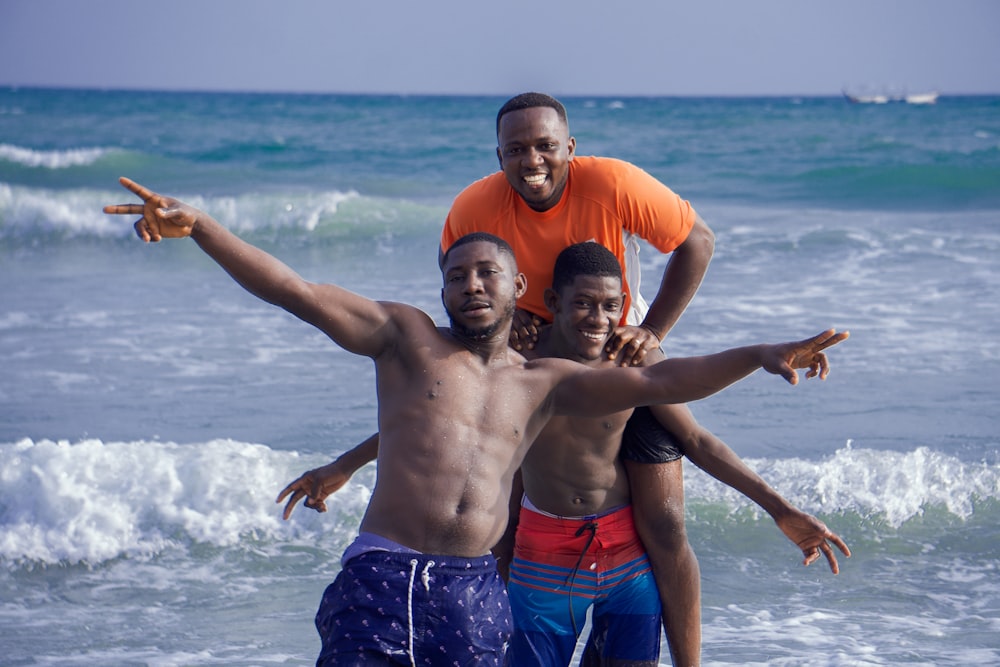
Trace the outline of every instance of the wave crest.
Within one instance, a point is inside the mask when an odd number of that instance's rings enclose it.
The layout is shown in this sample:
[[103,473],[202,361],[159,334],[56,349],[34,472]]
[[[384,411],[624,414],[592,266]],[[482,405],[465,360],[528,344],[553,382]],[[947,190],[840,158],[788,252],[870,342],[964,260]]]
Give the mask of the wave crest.
[[77,443],[27,439],[0,447],[0,560],[16,567],[28,563],[96,564],[120,557],[147,558],[175,548],[185,549],[195,542],[229,548],[247,539],[271,541],[297,539],[315,542],[329,539],[329,532],[351,531],[357,526],[369,496],[367,487],[350,484],[329,504],[332,517],[299,510],[294,521],[283,522],[275,498],[279,490],[306,470],[320,464],[301,461],[296,453],[277,451],[263,445],[224,440],[185,445],[152,441],[105,443],[94,438]]
[[112,149],[96,147],[90,148],[79,148],[60,150],[41,150],[31,149],[9,144],[0,144],[0,160],[6,161],[33,168],[60,169],[92,165],[106,155],[117,149]]
[[[772,460],[747,458],[745,462],[792,503],[804,510],[817,515],[856,514],[862,517],[875,518],[891,529],[897,529],[910,520],[921,516],[931,508],[940,508],[961,519],[969,519],[980,502],[1000,499],[1000,465],[964,462],[955,457],[924,447],[905,452],[856,449],[849,440],[845,447],[838,450],[828,459],[814,462],[796,458]],[[690,498],[713,503],[726,503],[734,512],[752,506],[752,502],[733,489],[699,473],[686,475],[686,492]]]

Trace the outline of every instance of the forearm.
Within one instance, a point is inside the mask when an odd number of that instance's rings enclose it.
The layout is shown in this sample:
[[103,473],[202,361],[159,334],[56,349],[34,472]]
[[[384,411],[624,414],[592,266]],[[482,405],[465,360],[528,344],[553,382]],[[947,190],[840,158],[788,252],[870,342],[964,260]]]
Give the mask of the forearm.
[[753,345],[729,349],[719,353],[697,357],[672,358],[642,369],[649,379],[658,386],[662,393],[656,402],[667,403],[684,403],[705,398],[746,377],[761,367],[765,345]]
[[348,477],[352,476],[357,470],[368,463],[377,459],[379,444],[379,433],[375,433],[367,439],[350,450],[340,455],[333,463],[337,469]]
[[765,344],[731,349],[721,353],[702,357],[672,358],[644,367],[623,367],[596,369],[580,367],[569,377],[560,382],[552,399],[555,414],[595,417],[645,405],[686,403],[705,398],[748,375],[761,366]]
[[292,269],[276,258],[244,241],[206,214],[201,214],[190,235],[203,250],[211,257],[239,284],[252,294],[265,301],[291,310],[289,305],[292,295],[297,294],[293,287],[303,285],[304,281]]
[[642,323],[643,327],[649,329],[662,341],[679,319],[697,291],[706,273],[714,252],[714,234],[699,217],[684,243],[673,251],[663,274],[659,288]]
[[738,455],[724,442],[704,429],[700,429],[692,443],[685,442],[684,452],[693,463],[716,479],[738,491],[757,504],[776,520],[793,509],[790,503],[765,482],[762,478],[746,465]]

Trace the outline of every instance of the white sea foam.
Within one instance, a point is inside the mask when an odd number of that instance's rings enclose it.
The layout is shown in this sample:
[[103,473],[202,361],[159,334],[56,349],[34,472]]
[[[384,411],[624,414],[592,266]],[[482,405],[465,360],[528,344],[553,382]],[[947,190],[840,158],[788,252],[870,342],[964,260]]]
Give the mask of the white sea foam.
[[[907,452],[880,451],[869,449],[855,449],[849,443],[824,460],[813,461],[794,458],[774,460],[746,458],[745,462],[794,504],[809,512],[823,515],[849,512],[868,517],[877,516],[890,527],[897,528],[909,520],[922,515],[929,507],[940,507],[959,518],[966,519],[972,515],[977,502],[1000,499],[1000,464],[969,463],[922,446]],[[723,502],[736,510],[752,506],[752,502],[730,487],[725,486],[704,474],[693,471],[686,476],[685,490],[688,496],[698,501]]]
[[0,183],[0,234],[7,236],[21,236],[55,232],[60,233],[97,235],[103,237],[128,235],[132,233],[131,226],[102,213],[102,206],[116,200],[108,198],[95,191],[85,190],[70,190],[57,193],[42,189],[21,187]]
[[[392,222],[383,209],[393,210],[394,204],[361,198],[356,192],[327,191],[315,193],[292,193],[248,194],[232,197],[208,197],[175,193],[182,200],[209,213],[225,226],[239,232],[288,229],[314,232],[325,224],[358,226],[360,222],[369,223],[372,216],[384,218],[380,227],[390,226]],[[57,233],[70,236],[124,237],[132,235],[131,219],[103,214],[103,206],[131,200],[127,192],[112,190],[73,189],[56,191],[0,183],[0,231],[3,235],[27,237],[41,233]],[[342,204],[360,200],[360,205],[347,217],[337,214]]]
[[79,148],[60,150],[37,150],[9,144],[0,144],[0,160],[13,162],[30,167],[39,167],[51,169],[62,169],[72,167],[91,165],[105,155],[116,149],[98,148]]
[[152,441],[107,443],[94,439],[76,442],[25,439],[16,443],[0,445],[0,508],[0,559],[10,563],[99,563],[119,557],[146,557],[190,543],[205,543],[226,548],[247,538],[313,541],[329,531],[349,531],[357,522],[370,494],[364,485],[351,484],[328,503],[334,518],[343,513],[345,521],[317,521],[313,512],[300,510],[294,521],[284,523],[274,499],[281,488],[304,471],[325,461],[300,459],[295,453],[274,451],[262,445],[223,440],[185,445]]

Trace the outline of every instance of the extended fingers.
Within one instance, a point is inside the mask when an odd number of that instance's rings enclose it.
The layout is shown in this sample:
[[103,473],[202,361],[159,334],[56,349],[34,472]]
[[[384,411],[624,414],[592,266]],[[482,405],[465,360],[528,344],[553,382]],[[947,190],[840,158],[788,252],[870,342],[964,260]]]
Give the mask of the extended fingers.
[[308,495],[300,489],[295,491],[288,501],[283,511],[283,519],[287,520],[293,512],[295,506],[302,498]]
[[820,548],[827,560],[833,574],[839,574],[839,565],[835,554],[827,542],[823,542]]
[[154,194],[151,190],[126,177],[120,177],[119,181],[121,185],[132,192],[145,201],[151,198]]
[[804,559],[803,564],[807,566],[819,559],[821,553],[826,559],[833,574],[839,574],[839,565],[836,554],[829,544],[832,543],[847,557],[851,557],[850,550],[840,537],[831,532],[827,532],[818,546],[803,548]]
[[106,214],[118,214],[141,215],[144,213],[144,208],[142,204],[121,204],[117,205],[108,205],[103,208],[103,212]]
[[830,329],[815,337],[813,340],[817,345],[817,351],[821,351],[839,343],[848,338],[850,334],[846,331],[838,333],[834,329]]
[[280,504],[284,499],[287,496],[294,490],[298,488],[301,477],[288,484],[278,495],[275,502]]
[[849,548],[843,540],[836,534],[830,532],[826,537],[829,541],[833,543],[847,558],[851,557],[851,552]]

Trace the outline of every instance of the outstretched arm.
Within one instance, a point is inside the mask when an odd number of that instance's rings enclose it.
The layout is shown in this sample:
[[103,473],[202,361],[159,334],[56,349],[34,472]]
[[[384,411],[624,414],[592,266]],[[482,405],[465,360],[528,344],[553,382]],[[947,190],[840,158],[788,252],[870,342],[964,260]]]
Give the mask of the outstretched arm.
[[848,546],[820,520],[798,509],[771,487],[742,461],[738,455],[724,442],[699,424],[685,405],[654,405],[649,408],[662,426],[680,441],[685,455],[696,465],[720,481],[742,493],[766,511],[784,534],[802,550],[805,565],[813,564],[823,553],[833,573],[839,573],[839,566],[831,543],[847,556],[851,555]]
[[735,348],[707,356],[669,359],[643,368],[582,368],[562,380],[556,388],[554,406],[557,413],[586,416],[603,415],[637,406],[661,403],[684,403],[708,397],[762,367],[769,373],[780,375],[794,386],[799,380],[797,369],[807,369],[806,377],[826,378],[829,372],[829,363],[824,350],[848,338],[848,332],[837,333],[831,328],[813,337],[799,341],[770,345],[765,344]]
[[277,497],[276,503],[280,504],[287,497],[291,495],[283,511],[283,519],[288,520],[299,500],[305,499],[303,505],[322,513],[327,511],[325,500],[328,496],[343,487],[358,469],[377,458],[380,434],[376,433],[352,449],[346,452],[332,462],[319,468],[308,471],[284,488]]
[[144,203],[104,206],[104,213],[142,216],[133,224],[137,235],[146,242],[157,242],[164,238],[180,238],[189,236],[243,287],[259,298],[282,308],[320,329],[347,350],[370,357],[376,356],[392,342],[393,328],[385,326],[390,320],[388,309],[383,305],[360,296],[334,285],[321,285],[306,281],[279,260],[238,238],[207,214],[176,199],[157,194],[127,178],[120,178],[121,184],[140,198]]

